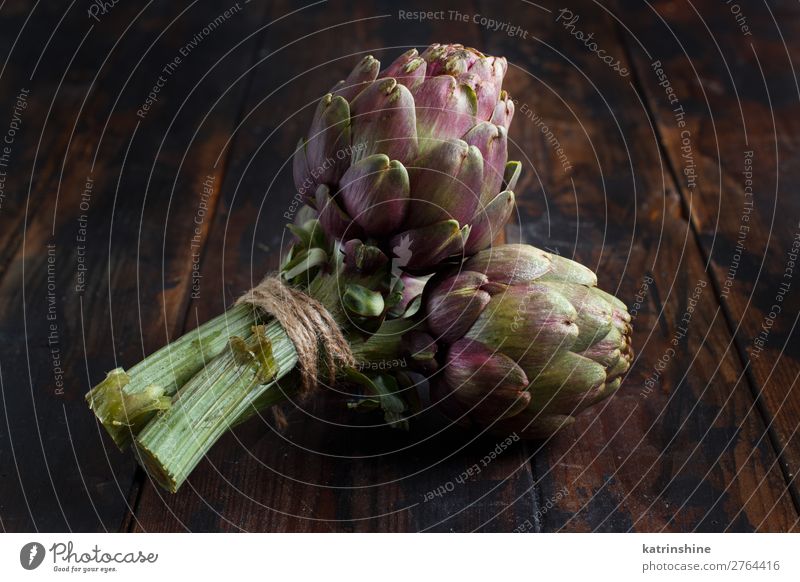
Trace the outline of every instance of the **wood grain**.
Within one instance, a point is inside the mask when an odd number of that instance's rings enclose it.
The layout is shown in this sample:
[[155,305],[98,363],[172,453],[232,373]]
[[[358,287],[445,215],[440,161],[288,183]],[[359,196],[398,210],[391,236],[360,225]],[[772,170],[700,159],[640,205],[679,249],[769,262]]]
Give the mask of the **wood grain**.
[[[738,22],[732,12],[710,1],[691,4],[655,2],[650,10],[643,6],[625,16],[632,34],[653,54],[649,60],[631,39],[632,54],[674,173],[680,175],[689,163],[683,137],[690,137],[691,154],[700,178],[693,187],[687,179],[678,180],[685,206],[691,205],[691,223],[720,296],[729,327],[734,331],[739,358],[747,365],[747,375],[763,416],[770,424],[770,437],[779,454],[786,479],[791,481],[795,500],[800,505],[800,495],[794,479],[800,469],[800,437],[798,433],[800,353],[797,328],[800,299],[796,258],[800,242],[800,201],[794,191],[800,172],[795,143],[800,113],[800,94],[796,70],[800,49],[790,41],[797,36],[800,7],[790,2],[748,7]],[[659,60],[686,114],[686,128],[678,128],[674,121],[674,107],[667,102],[650,63]]]
[[[631,71],[611,17],[596,4],[578,3],[567,16],[554,4],[518,11],[485,4],[482,12],[496,20],[516,23],[529,33],[530,41],[510,42],[486,34],[487,50],[504,53],[521,68],[512,72],[513,94],[524,96],[517,109],[534,112],[517,122],[519,146],[530,155],[537,173],[528,171],[522,188],[523,236],[529,241],[579,259],[600,273],[600,283],[632,306],[647,277],[652,279],[634,323],[637,358],[620,392],[582,416],[575,425],[535,451],[534,472],[543,500],[556,499],[563,485],[568,491],[544,517],[544,531],[711,531],[790,530],[797,516],[752,396],[681,203],[680,195],[660,155],[658,134],[651,127],[632,77],[605,65],[573,32],[593,33],[598,46]],[[558,139],[571,164],[567,172],[542,124]]]
[[[88,412],[82,395],[116,365],[130,366],[174,336],[176,320],[184,315],[191,269],[191,245],[202,182],[213,170],[214,158],[239,113],[241,90],[228,91],[253,53],[244,45],[242,58],[207,78],[208,67],[232,45],[228,36],[208,36],[187,55],[165,84],[154,107],[143,120],[136,115],[163,68],[211,20],[231,5],[216,1],[203,11],[184,10],[187,6],[160,6],[133,22],[137,12],[118,7],[91,31],[104,41],[90,40],[67,70],[56,122],[45,129],[68,147],[40,152],[46,162],[36,166],[29,205],[39,211],[26,217],[23,244],[12,257],[11,266],[0,283],[0,298],[9,308],[3,316],[4,347],[3,382],[9,444],[18,465],[3,476],[9,490],[4,496],[3,524],[8,530],[116,530],[127,513],[134,468],[130,454],[118,453]],[[61,36],[54,36],[50,51],[72,52],[89,25],[83,11],[65,18]],[[251,19],[241,15],[224,23],[235,43],[255,27]],[[56,346],[63,371],[63,394],[54,385],[53,350]],[[80,208],[88,176],[94,180],[88,208]],[[85,288],[78,290],[80,256],[86,268]],[[86,214],[86,243],[78,240],[82,214]],[[61,70],[44,70],[41,77],[61,79]],[[56,323],[58,344],[50,344],[50,323]],[[54,305],[55,320],[47,320],[50,298]],[[122,39],[113,52],[107,53],[116,38]],[[47,88],[36,99],[48,100]],[[130,23],[132,35],[121,35]],[[91,86],[96,73],[100,89]],[[54,245],[52,256],[47,254],[47,245]],[[215,114],[204,117],[213,104]],[[85,108],[79,108],[88,91]]]

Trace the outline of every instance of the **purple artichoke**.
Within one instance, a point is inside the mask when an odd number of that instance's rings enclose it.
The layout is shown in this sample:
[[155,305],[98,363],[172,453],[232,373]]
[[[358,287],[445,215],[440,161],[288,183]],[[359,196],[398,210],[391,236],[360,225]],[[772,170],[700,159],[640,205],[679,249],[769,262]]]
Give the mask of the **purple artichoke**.
[[630,317],[624,304],[615,297],[597,288],[595,273],[578,263],[527,245],[501,245],[478,253],[454,272],[435,276],[425,289],[424,302],[427,327],[431,334],[426,345],[417,335],[414,339],[418,352],[429,355],[431,344],[438,348],[441,367],[432,377],[432,395],[438,406],[453,419],[463,423],[474,423],[505,434],[515,433],[527,438],[542,438],[573,422],[576,413],[612,394],[619,386],[632,361]]
[[368,55],[319,102],[307,138],[300,141],[294,156],[294,177],[296,189],[318,211],[320,223],[329,236],[343,240],[366,240],[401,259],[397,265],[411,272],[429,272],[445,259],[466,257],[489,246],[510,216],[514,205],[514,188],[520,174],[520,162],[507,162],[507,133],[515,105],[501,87],[507,67],[505,58],[486,56],[471,47],[433,44],[420,55],[412,48],[379,73],[380,62]]

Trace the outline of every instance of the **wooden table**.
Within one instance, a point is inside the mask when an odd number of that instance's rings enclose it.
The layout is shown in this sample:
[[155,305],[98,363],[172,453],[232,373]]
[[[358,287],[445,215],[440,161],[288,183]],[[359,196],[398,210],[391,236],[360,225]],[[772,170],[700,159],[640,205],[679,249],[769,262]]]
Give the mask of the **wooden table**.
[[[797,2],[729,3],[712,0],[637,2],[522,2],[345,2],[225,1],[121,3],[102,10],[84,3],[0,2],[0,132],[12,141],[0,145],[0,306],[0,524],[5,531],[786,531],[798,529],[800,449],[800,349],[796,327],[800,302],[800,197],[800,87],[795,66],[800,55],[800,6]],[[408,47],[459,41],[509,59],[506,87],[517,101],[511,157],[523,160],[518,219],[506,234],[582,261],[598,272],[601,285],[622,297],[635,313],[636,362],[618,395],[581,416],[575,426],[546,443],[517,443],[465,481],[459,476],[493,450],[497,442],[451,434],[423,441],[424,427],[409,433],[371,428],[326,396],[289,413],[287,430],[277,432],[268,416],[242,426],[219,442],[177,495],[156,489],[128,454],[118,453],[87,409],[82,395],[112,367],[129,365],[219,312],[277,262],[288,241],[284,215],[293,195],[289,156],[310,119],[316,98],[369,52],[385,63]],[[399,11],[444,10],[422,21]],[[426,492],[445,491],[426,502]]]

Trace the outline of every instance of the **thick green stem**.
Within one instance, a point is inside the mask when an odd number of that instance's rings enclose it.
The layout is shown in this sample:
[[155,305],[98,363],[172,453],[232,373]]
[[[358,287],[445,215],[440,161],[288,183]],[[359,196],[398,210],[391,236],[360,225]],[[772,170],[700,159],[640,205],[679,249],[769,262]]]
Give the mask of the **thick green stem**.
[[[172,386],[181,386],[168,409],[151,420],[152,413],[147,413],[144,428],[136,435],[141,423],[126,427],[126,434],[135,436],[135,445],[141,463],[156,481],[170,491],[175,492],[217,440],[233,426],[286,398],[287,391],[296,389],[296,375],[287,376],[297,366],[297,354],[293,344],[280,324],[276,321],[249,329],[253,322],[253,308],[245,308],[245,312],[237,311],[235,315],[242,315],[238,334],[231,334],[232,328],[228,327],[221,346],[216,335],[205,340],[214,346],[214,359],[200,358],[190,377],[176,378]],[[353,346],[357,359],[382,359],[396,356],[401,335],[408,328],[387,321],[380,332],[370,340]],[[338,322],[346,321],[339,298],[337,278],[323,275],[315,278],[307,292],[320,301]],[[380,389],[368,381],[370,391],[380,396],[382,404],[390,395],[382,395]],[[180,350],[192,351],[190,344],[182,337],[179,345]],[[120,394],[127,394],[132,381],[116,390]],[[186,353],[180,360],[185,362],[191,357]],[[144,364],[156,357],[158,353],[145,360]],[[402,403],[397,402],[397,408],[402,409]]]
[[170,406],[171,398],[165,395],[162,388],[151,384],[136,392],[128,393],[126,387],[130,385],[130,376],[121,368],[116,368],[108,373],[105,379],[96,386],[87,396],[90,407],[121,449],[124,435],[141,430],[154,413],[160,410],[167,410]]
[[293,370],[297,362],[297,352],[280,324],[274,322],[258,327],[249,336],[232,338],[228,348],[211,361],[178,392],[169,410],[152,420],[136,438],[135,443],[141,463],[156,481],[171,492],[176,491],[216,441],[229,429],[257,412],[286,399],[287,391],[295,389],[292,381],[277,382]]
[[258,312],[248,305],[238,305],[160,349],[126,371],[120,367],[108,373],[107,377],[86,395],[86,401],[119,448],[123,450],[154,415],[156,411],[166,408],[165,403],[188,381],[227,346],[230,336],[249,335],[251,327],[259,322]]

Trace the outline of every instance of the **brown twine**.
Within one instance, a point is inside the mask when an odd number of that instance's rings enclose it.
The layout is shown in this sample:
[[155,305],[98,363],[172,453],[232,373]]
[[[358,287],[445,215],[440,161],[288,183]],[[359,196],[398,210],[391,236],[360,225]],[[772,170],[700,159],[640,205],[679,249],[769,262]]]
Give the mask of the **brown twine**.
[[237,300],[237,304],[246,303],[257,307],[274,317],[282,326],[293,343],[297,353],[301,380],[300,395],[304,396],[311,392],[319,382],[319,363],[322,362],[327,370],[329,384],[334,384],[337,371],[340,367],[355,366],[355,358],[347,341],[333,317],[320,302],[301,291],[285,284],[279,276],[268,276],[255,287],[247,292]]

